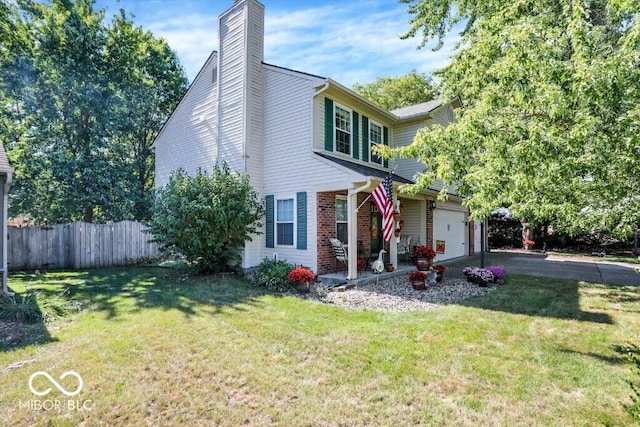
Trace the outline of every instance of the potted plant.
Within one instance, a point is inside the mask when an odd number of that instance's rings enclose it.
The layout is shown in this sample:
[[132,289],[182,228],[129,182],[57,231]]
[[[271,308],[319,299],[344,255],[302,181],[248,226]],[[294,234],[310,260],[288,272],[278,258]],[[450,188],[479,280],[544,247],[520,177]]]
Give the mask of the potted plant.
[[432,269],[436,271],[437,276],[436,277],[436,282],[440,283],[443,279],[443,273],[449,269],[444,265],[442,264],[437,264],[433,266],[432,265]]
[[479,284],[479,286],[484,287],[488,286],[488,283],[493,283],[494,279],[493,273],[489,270],[485,268],[475,267],[466,267],[462,273],[466,275],[469,282],[474,282]]
[[414,251],[414,258],[416,261],[416,267],[421,271],[427,271],[431,266],[433,258],[436,256],[436,252],[432,247],[424,245],[425,246],[417,246]]
[[315,278],[314,274],[308,269],[301,266],[297,266],[288,273],[287,277],[290,283],[294,284],[298,292],[305,293],[309,292],[310,288],[310,284]]
[[523,239],[523,245],[524,249],[529,250],[533,249],[534,245],[535,245],[535,241],[528,239]]
[[499,266],[490,266],[486,268],[488,270],[493,274],[494,278],[494,283],[503,280],[505,275],[506,275],[506,271],[503,267]]
[[409,273],[408,278],[412,285],[414,289],[418,290],[425,289],[426,287],[425,281],[427,277],[427,274],[423,272],[418,270],[414,270]]

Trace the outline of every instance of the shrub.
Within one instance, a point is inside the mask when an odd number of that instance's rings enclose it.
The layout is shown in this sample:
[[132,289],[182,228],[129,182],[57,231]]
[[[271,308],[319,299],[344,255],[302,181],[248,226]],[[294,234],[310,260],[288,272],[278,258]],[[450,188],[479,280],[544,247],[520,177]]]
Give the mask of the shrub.
[[191,178],[182,169],[172,175],[168,184],[157,192],[151,220],[148,224],[150,232],[153,236],[152,240],[160,244],[161,252],[181,255],[201,272],[220,272],[233,270],[235,265],[239,265],[241,252],[246,241],[251,241],[251,235],[260,234],[261,220],[264,215],[264,208],[256,192],[250,187],[248,175],[241,175],[230,170],[227,164],[223,163],[221,167],[216,166],[210,175],[200,170]]
[[280,292],[288,291],[293,289],[292,283],[288,279],[288,274],[293,270],[294,266],[288,262],[280,260],[265,258],[258,267],[254,275],[253,282],[259,286],[267,288],[271,291]]
[[54,295],[44,297],[39,291],[28,291],[23,294],[9,297],[5,295],[0,294],[0,319],[21,322],[32,323],[49,321],[54,318],[66,316],[70,311],[80,311],[80,305],[72,301],[67,300],[64,296]]

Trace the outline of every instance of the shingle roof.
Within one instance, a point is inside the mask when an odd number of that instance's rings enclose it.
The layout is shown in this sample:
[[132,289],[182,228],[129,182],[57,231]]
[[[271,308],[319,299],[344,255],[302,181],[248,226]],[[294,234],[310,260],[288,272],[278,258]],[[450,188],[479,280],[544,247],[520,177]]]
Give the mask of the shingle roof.
[[1,142],[0,144],[0,173],[8,174],[13,172],[13,168],[10,167],[3,144]]
[[[318,156],[322,157],[338,164],[364,176],[369,177],[369,176],[384,179],[389,173],[385,171],[364,165],[348,161],[348,160],[337,158],[323,153],[315,152]],[[415,182],[392,173],[392,181],[404,184],[413,184]]]
[[425,115],[437,108],[443,104],[443,100],[432,100],[430,101],[414,105],[393,110],[390,112],[402,119],[411,118],[409,117]]

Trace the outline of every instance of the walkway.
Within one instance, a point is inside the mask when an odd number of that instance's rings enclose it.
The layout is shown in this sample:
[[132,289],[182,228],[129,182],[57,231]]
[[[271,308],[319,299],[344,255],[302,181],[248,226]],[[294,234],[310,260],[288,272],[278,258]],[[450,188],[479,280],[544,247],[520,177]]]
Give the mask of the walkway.
[[[640,286],[640,264],[608,261],[606,257],[590,257],[540,253],[514,250],[515,251],[493,251],[485,253],[484,266],[499,265],[507,269],[507,274],[512,273],[548,277],[552,277],[600,283]],[[323,283],[338,285],[342,284],[355,285],[360,285],[374,282],[399,275],[405,275],[416,268],[410,264],[401,264],[395,271],[390,273],[374,274],[369,271],[362,272],[357,279],[347,281],[343,272],[319,276]],[[444,277],[463,278],[462,269],[467,266],[480,266],[480,254],[441,262],[449,268]]]

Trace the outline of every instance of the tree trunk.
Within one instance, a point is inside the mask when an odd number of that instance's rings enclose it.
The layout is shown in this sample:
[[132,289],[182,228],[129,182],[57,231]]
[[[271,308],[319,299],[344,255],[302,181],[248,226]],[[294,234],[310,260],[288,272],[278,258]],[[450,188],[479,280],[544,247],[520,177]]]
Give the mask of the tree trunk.
[[93,217],[93,210],[94,212],[93,206],[89,206],[85,208],[85,209],[83,221],[87,223],[92,223]]

